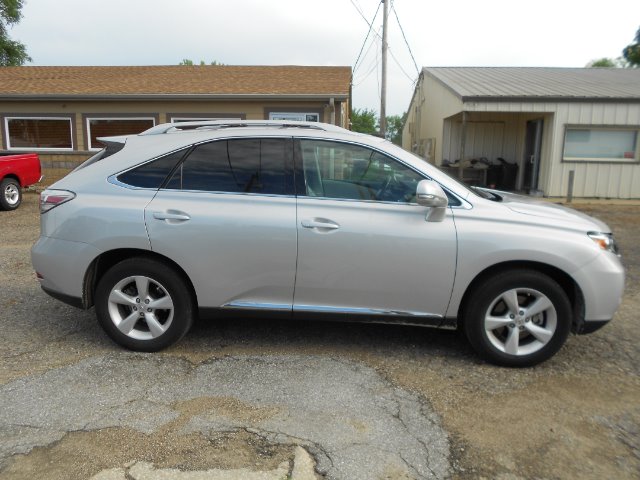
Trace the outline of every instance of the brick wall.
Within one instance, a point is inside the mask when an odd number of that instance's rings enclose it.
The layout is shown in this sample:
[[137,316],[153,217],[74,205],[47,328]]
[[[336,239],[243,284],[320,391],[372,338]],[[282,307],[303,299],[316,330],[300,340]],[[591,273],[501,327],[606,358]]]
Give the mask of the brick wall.
[[39,154],[42,169],[43,179],[36,187],[45,187],[59,180],[91,156],[96,152],[73,152],[75,153],[55,154]]

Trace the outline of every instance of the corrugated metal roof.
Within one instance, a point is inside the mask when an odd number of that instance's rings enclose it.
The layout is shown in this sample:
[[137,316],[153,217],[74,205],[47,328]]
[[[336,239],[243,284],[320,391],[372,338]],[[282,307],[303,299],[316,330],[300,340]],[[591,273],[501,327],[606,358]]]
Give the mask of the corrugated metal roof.
[[565,99],[640,100],[640,69],[608,68],[555,68],[533,67],[425,67],[422,71],[438,80],[463,100],[476,98],[498,100],[522,99],[543,101]]
[[25,96],[50,96],[169,95],[336,95],[348,96],[351,79],[351,67],[339,66],[334,67],[314,66],[191,66],[175,65],[171,66],[41,66],[0,67],[0,97]]

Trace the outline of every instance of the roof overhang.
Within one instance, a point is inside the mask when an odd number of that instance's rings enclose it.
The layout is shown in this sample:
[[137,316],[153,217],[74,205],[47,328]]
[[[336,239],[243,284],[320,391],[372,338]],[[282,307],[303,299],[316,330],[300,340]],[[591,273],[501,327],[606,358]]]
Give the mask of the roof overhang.
[[326,101],[332,98],[339,101],[348,100],[349,93],[329,93],[325,94],[204,94],[109,94],[81,95],[65,94],[30,94],[0,95],[0,101],[111,101],[115,100],[120,101],[199,101],[203,100],[216,101],[247,101],[251,100],[304,101]]
[[587,102],[592,103],[640,103],[640,97],[600,97],[556,96],[468,96],[461,96],[451,89],[450,90],[460,99],[465,103],[501,102],[504,103],[517,102],[540,103],[583,103]]

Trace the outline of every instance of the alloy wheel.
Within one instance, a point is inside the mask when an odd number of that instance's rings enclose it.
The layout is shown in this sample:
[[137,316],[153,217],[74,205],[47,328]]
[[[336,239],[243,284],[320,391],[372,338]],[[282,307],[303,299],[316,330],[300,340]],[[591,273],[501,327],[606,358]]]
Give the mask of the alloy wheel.
[[174,316],[174,303],[167,290],[158,282],[146,276],[130,276],[120,281],[111,289],[108,299],[108,311],[111,320],[118,330],[129,337],[136,340],[148,340],[156,338],[165,333],[170,326]]
[[557,313],[552,301],[544,294],[534,289],[526,288],[516,288],[505,291],[492,301],[484,316],[484,328],[488,339],[495,348],[509,355],[520,356],[532,354],[543,348],[554,336],[557,325]]

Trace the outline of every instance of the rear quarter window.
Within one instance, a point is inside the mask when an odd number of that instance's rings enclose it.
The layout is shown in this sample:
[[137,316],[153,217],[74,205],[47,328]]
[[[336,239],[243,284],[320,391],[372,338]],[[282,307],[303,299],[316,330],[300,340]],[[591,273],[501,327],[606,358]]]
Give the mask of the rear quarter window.
[[134,187],[145,188],[152,188],[156,189],[160,187],[171,172],[187,151],[187,149],[183,149],[144,164],[121,174],[117,178],[120,182]]

